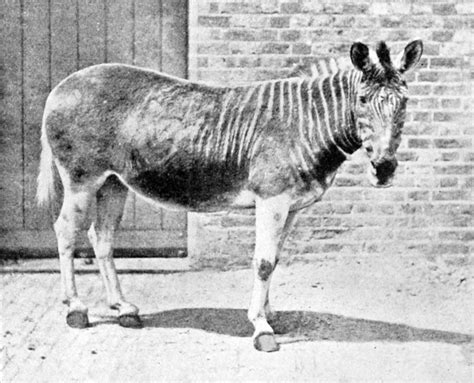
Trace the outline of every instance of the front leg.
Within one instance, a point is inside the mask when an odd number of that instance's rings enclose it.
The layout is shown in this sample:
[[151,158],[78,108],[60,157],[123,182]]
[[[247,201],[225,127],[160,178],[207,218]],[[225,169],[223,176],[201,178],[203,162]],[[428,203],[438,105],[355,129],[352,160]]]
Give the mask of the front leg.
[[[293,228],[294,224],[296,220],[297,212],[296,210],[289,212],[285,222],[278,246],[278,252],[277,256],[276,263],[278,262],[278,258],[283,248],[283,246],[286,240]],[[270,304],[269,293],[269,289],[268,289],[264,308],[265,310],[267,320],[270,324],[275,320],[276,314],[272,309]]]
[[290,198],[286,195],[281,195],[265,199],[257,198],[256,203],[256,239],[255,254],[253,262],[254,272],[254,284],[250,307],[248,311],[248,317],[255,329],[253,337],[254,346],[258,350],[270,352],[278,350],[279,347],[275,340],[273,330],[267,321],[265,309],[265,305],[268,294],[271,277],[273,272],[280,247],[279,245],[290,208]]

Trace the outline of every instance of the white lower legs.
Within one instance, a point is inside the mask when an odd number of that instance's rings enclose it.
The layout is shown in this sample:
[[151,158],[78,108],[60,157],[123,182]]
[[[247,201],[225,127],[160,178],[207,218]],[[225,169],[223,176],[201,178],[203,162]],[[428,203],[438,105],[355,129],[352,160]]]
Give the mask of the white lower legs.
[[253,323],[255,330],[253,337],[254,341],[254,345],[258,350],[269,351],[276,351],[278,348],[273,336],[273,330],[267,321],[267,314],[270,314],[270,308],[268,300],[269,287],[271,278],[282,243],[281,239],[286,225],[290,206],[290,198],[284,195],[274,197],[266,199],[258,198],[256,202],[256,241],[255,254],[253,263],[254,269],[254,284],[250,306],[248,312],[248,318]]
[[65,188],[63,205],[59,216],[54,225],[55,230],[58,242],[63,299],[69,306],[67,321],[70,326],[82,328],[88,326],[87,312],[87,308],[79,299],[75,283],[74,268],[74,251],[76,243],[76,237],[87,214],[87,210],[90,202],[90,194],[86,192],[74,191]]
[[134,315],[138,314],[138,308],[125,300],[121,291],[120,285],[113,258],[112,240],[113,232],[104,230],[98,234],[94,224],[92,224],[88,232],[88,236],[94,250],[102,279],[103,281],[107,296],[107,302],[111,308],[119,310],[119,315]]
[[97,196],[97,208],[96,221],[87,233],[94,250],[107,294],[108,303],[111,307],[119,310],[119,324],[128,327],[137,327],[141,326],[137,307],[125,301],[122,295],[112,255],[113,237],[121,219],[128,189],[118,181],[116,177],[101,178],[94,182],[79,184],[72,184],[67,171],[56,163],[64,188],[64,199],[60,214],[54,226],[58,242],[58,248],[60,260],[61,280],[64,301],[69,307],[67,318],[67,323],[72,327],[82,328],[88,325],[87,307],[79,300],[75,283],[74,270],[74,253],[77,236],[84,223],[92,198]]
[[138,314],[138,308],[125,300],[122,294],[113,258],[113,242],[115,233],[118,228],[123,212],[128,189],[123,185],[114,177],[109,177],[97,193],[97,209],[96,222],[92,224],[88,232],[89,239],[93,247],[104,284],[106,290],[108,303],[110,307],[119,311],[119,323],[126,327],[140,327],[141,323]]

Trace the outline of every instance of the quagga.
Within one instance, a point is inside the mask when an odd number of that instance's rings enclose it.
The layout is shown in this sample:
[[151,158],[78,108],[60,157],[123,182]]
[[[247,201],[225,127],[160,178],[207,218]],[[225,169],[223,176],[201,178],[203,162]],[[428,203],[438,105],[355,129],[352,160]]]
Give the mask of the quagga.
[[271,314],[268,296],[270,280],[283,242],[299,210],[319,200],[331,184],[338,168],[349,155],[362,146],[367,150],[372,165],[369,170],[370,181],[376,186],[389,186],[397,164],[395,153],[400,142],[407,101],[407,87],[402,75],[418,62],[422,53],[422,41],[412,41],[393,64],[385,42],[378,43],[375,54],[359,41],[351,46],[350,57],[355,68],[324,76],[301,77],[254,83],[247,86],[216,87],[175,78],[150,70],[119,64],[105,64],[89,67],[71,75],[54,88],[46,102],[42,130],[42,151],[37,196],[42,205],[54,199],[55,174],[59,175],[64,191],[61,211],[54,225],[57,237],[64,299],[68,304],[67,324],[75,328],[88,326],[87,307],[79,300],[74,279],[73,253],[76,235],[94,198],[97,203],[97,218],[88,232],[106,288],[109,306],[118,310],[119,324],[130,327],[141,326],[138,308],[123,298],[112,257],[112,241],[121,217],[128,188],[148,200],[168,207],[202,211],[256,206],[255,280],[248,316],[255,328],[253,343],[258,350],[273,351],[279,349],[267,320]]

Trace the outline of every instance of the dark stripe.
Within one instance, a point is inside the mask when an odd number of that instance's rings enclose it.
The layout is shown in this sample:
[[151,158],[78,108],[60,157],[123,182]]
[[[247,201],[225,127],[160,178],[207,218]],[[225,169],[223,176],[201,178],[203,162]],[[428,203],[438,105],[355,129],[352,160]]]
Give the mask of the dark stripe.
[[321,117],[318,111],[316,102],[314,98],[317,91],[316,86],[317,88],[318,84],[316,80],[312,80],[311,85],[311,89],[308,89],[310,106],[310,110],[312,123],[311,127],[312,131],[312,135],[317,143],[317,148],[325,148],[324,138],[322,134],[322,127],[319,121]]
[[322,133],[322,126],[321,126],[319,121],[320,117],[320,114],[318,114],[317,105],[315,101],[313,102],[312,100],[312,104],[310,108],[313,122],[313,135],[317,144],[317,147],[322,148],[326,147],[325,146],[324,137]]
[[227,90],[226,95],[221,98],[223,99],[227,96],[231,98],[228,104],[220,103],[219,115],[224,112],[223,120],[221,125],[216,127],[220,130],[217,133],[217,147],[222,148],[225,143],[225,137],[227,132],[228,126],[232,116],[231,115],[233,108],[231,108],[235,106],[235,102],[236,96],[233,90]]
[[299,117],[298,96],[298,82],[290,82],[290,95],[292,103],[290,106],[291,108],[291,113],[292,119],[291,123],[295,125],[295,126],[299,126]]
[[[258,111],[259,103],[259,96],[262,91],[261,86],[253,87],[251,95],[243,108],[239,126],[236,126],[237,131],[234,140],[236,140],[232,144],[238,154],[242,150],[242,158],[246,158],[249,148],[244,147],[248,134],[253,134],[249,131],[252,127],[253,122],[256,117],[255,114],[259,114],[262,113],[262,107]],[[265,93],[262,98],[262,106],[265,105]],[[256,130],[258,126],[258,119],[254,126]],[[248,89],[244,97],[248,94],[247,93],[251,88]]]
[[[303,81],[300,88],[301,105],[302,109],[300,114],[301,114],[304,138],[312,151],[310,153],[311,158],[317,145],[313,131],[311,127],[310,113],[311,103],[311,99],[308,90],[309,85],[312,80],[308,79]],[[310,159],[310,163],[314,162],[312,158]]]
[[[213,147],[216,139],[216,133],[217,133],[215,129],[217,125],[219,117],[219,114],[213,113],[206,111],[204,116],[204,120],[202,124],[203,128],[205,132],[202,143],[202,151],[206,154],[206,148],[209,146]],[[211,152],[212,154],[212,149]]]
[[301,111],[299,111],[299,118],[302,119],[303,132],[305,137],[309,142],[313,142],[311,135],[309,131],[309,126],[308,107],[310,102],[308,93],[307,88],[308,90],[308,84],[309,80],[304,80],[306,81],[302,81],[299,91],[299,96],[301,100]]
[[340,124],[342,132],[343,139],[346,145],[346,151],[351,153],[352,144],[349,137],[348,133],[350,129],[349,121],[347,117],[348,117],[348,112],[350,109],[350,105],[349,90],[347,85],[348,84],[344,82],[345,78],[345,74],[339,71],[338,76],[338,87],[340,90],[341,95],[340,96],[344,102],[341,101],[341,111],[340,109],[341,122]]
[[343,116],[345,124],[344,125],[345,129],[344,133],[346,140],[348,143],[350,148],[349,153],[351,153],[355,146],[355,142],[352,136],[353,132],[352,129],[354,121],[352,121],[351,115],[351,111],[353,107],[353,101],[350,92],[351,92],[351,88],[347,73],[343,73],[341,76],[342,81],[343,91],[346,96],[346,107],[344,112],[344,116]]
[[283,84],[282,80],[280,80],[275,82],[274,89],[274,95],[273,102],[272,115],[279,118],[280,112],[280,99],[281,89]]
[[282,85],[283,89],[283,118],[282,122],[286,124],[287,124],[290,114],[290,88],[291,90],[290,84],[290,80],[285,80]]
[[274,87],[273,94],[273,101],[271,109],[271,115],[272,119],[276,118],[279,114],[280,91],[281,81],[275,81],[273,87]]
[[[262,106],[260,110],[256,110],[257,117],[256,122],[254,127],[251,127],[253,130],[249,132],[250,136],[246,141],[249,143],[247,148],[245,148],[245,154],[252,148],[255,143],[258,134],[265,134],[265,130],[266,130],[269,119],[267,114],[269,106],[270,83],[263,84],[264,90],[262,101]],[[256,104],[255,107],[259,107]]]
[[341,89],[339,83],[339,77],[337,73],[329,78],[329,83],[331,90],[331,98],[333,101],[333,115],[335,120],[332,126],[333,136],[337,145],[343,150],[347,152],[347,145],[344,139],[344,120],[342,116],[342,110],[343,106],[341,96]]
[[[336,96],[337,100],[340,100],[339,104],[338,113],[338,119],[339,123],[337,124],[338,138],[337,144],[347,153],[352,153],[352,145],[347,135],[347,129],[349,129],[349,126],[346,120],[346,110],[348,107],[349,98],[346,96],[348,92],[344,92],[344,89],[341,89],[341,74],[339,71],[334,77],[333,82],[334,92]],[[342,101],[344,97],[344,104]]]
[[225,120],[226,124],[224,124],[222,145],[220,149],[225,156],[228,157],[231,151],[232,145],[231,139],[232,137],[232,130],[236,120],[238,113],[239,107],[242,101],[245,96],[245,92],[239,92],[238,90],[234,90],[235,100],[234,102],[230,104],[229,113],[228,118]]
[[[333,132],[337,122],[335,119],[334,107],[335,101],[332,96],[331,83],[331,77],[326,77],[322,83],[323,92],[327,106],[328,110],[327,111],[329,119],[329,126],[326,125],[325,128],[327,129],[328,137],[332,143],[335,143],[335,135]],[[330,138],[332,133],[333,138]]]
[[[210,134],[211,136],[213,126],[207,126],[208,116],[204,113],[206,113],[206,109],[202,107],[203,100],[199,100],[199,111],[195,117],[199,122],[200,118],[197,117],[203,117],[203,118],[199,126],[198,133],[194,135],[192,145],[193,150],[197,151],[202,154],[205,153],[206,144],[209,139]],[[176,99],[176,93],[174,96],[171,91],[167,93],[166,98],[172,98]],[[214,114],[218,116],[215,118],[218,118],[220,114],[220,110]],[[218,105],[222,108],[224,104],[219,102]],[[216,123],[217,126],[217,120]]]
[[323,102],[323,98],[325,98],[322,89],[322,85],[319,81],[315,87],[315,91],[313,97],[317,111],[319,117],[320,129],[322,135],[322,139],[325,147],[330,147],[332,144],[330,138],[328,134],[328,129],[326,125],[326,111]]
[[217,103],[219,109],[216,110],[217,118],[215,127],[213,127],[214,131],[214,137],[213,143],[215,150],[211,151],[211,160],[218,160],[220,153],[218,149],[222,147],[223,142],[225,134],[225,129],[230,114],[231,108],[228,106],[233,105],[233,96],[229,90],[226,90],[221,96],[221,102]]

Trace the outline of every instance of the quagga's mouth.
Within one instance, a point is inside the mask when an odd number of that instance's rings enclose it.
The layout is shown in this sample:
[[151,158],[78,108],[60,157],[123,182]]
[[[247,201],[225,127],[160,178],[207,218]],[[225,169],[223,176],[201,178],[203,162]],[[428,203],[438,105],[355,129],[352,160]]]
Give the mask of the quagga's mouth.
[[392,183],[398,163],[394,157],[393,159],[380,161],[381,162],[371,162],[368,168],[368,175],[369,181],[372,186],[380,188],[386,188],[392,186]]

